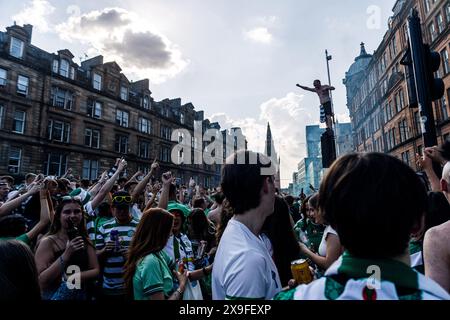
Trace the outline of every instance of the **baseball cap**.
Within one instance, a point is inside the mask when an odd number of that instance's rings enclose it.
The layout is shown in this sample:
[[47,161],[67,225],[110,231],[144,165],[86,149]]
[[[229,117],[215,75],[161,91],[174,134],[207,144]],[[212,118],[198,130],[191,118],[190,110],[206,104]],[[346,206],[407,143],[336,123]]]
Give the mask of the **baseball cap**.
[[85,205],[89,202],[91,198],[91,194],[87,191],[83,189],[79,188],[76,189],[69,193],[69,196],[74,197],[78,197],[81,201],[82,204]]
[[190,209],[186,206],[182,204],[178,203],[174,201],[170,201],[168,204],[167,209],[167,211],[171,212],[174,211],[180,211],[182,214],[183,212],[184,217],[186,217],[190,215]]

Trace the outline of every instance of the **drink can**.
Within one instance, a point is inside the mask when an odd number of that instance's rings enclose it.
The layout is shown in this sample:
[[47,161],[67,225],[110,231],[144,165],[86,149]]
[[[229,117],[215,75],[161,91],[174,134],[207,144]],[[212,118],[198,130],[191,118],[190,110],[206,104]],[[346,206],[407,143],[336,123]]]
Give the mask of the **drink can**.
[[180,273],[184,273],[185,268],[184,261],[181,259],[180,258],[177,262],[178,266],[178,272]]
[[298,284],[307,284],[312,282],[313,278],[307,261],[303,259],[299,259],[301,260],[296,260],[292,262],[291,263],[291,271],[293,276],[297,283]]
[[112,230],[111,229],[110,235],[111,241],[113,241],[115,242],[115,246],[114,251],[117,252],[119,251],[120,247],[119,233],[118,230],[114,230],[116,229]]

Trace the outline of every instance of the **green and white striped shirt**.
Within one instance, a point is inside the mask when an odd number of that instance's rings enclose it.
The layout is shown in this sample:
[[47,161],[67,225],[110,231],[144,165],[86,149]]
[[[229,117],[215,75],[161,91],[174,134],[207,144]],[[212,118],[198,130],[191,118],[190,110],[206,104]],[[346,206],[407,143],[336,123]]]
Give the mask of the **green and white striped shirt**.
[[[301,285],[294,289],[282,292],[273,299],[278,300],[450,300],[450,295],[434,281],[426,277],[412,268],[401,262],[393,260],[385,259],[374,260],[358,258],[346,252],[328,269],[324,277],[317,280],[308,285]],[[377,268],[379,272],[375,271]]]
[[[124,282],[123,278],[124,272],[124,265],[126,261],[125,257],[120,252],[108,252],[103,272],[103,287],[108,293],[115,294],[124,294]],[[112,230],[117,230],[121,249],[128,248],[135,232],[137,226],[139,222],[133,218],[127,225],[121,225],[114,218],[104,223],[99,229],[96,240],[96,249],[98,250],[103,249],[107,242],[111,241],[111,237],[110,235]]]

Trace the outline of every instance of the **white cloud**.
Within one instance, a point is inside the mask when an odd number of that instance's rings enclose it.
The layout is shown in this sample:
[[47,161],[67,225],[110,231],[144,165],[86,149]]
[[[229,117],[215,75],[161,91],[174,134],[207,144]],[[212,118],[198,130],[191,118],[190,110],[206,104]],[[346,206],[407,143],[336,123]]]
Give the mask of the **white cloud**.
[[56,30],[59,34],[60,38],[70,42],[77,41],[92,46],[90,50],[103,55],[107,61],[114,60],[120,65],[124,73],[133,78],[148,78],[154,83],[161,83],[175,76],[187,67],[189,61],[183,58],[180,50],[163,35],[150,28],[145,20],[141,19],[136,13],[120,8],[106,8],[100,11],[96,10],[83,14],[74,14],[66,22],[56,26]]
[[11,17],[16,23],[20,25],[27,24],[32,24],[38,31],[42,32],[46,32],[51,31],[51,27],[48,22],[47,17],[53,13],[55,9],[48,1],[42,0],[34,0],[24,6],[23,10]]
[[351,121],[350,122],[350,117],[348,113],[343,113],[345,114],[336,114],[336,120],[340,123],[350,123]]
[[282,187],[287,187],[292,180],[292,173],[297,170],[297,166],[301,159],[306,156],[305,138],[305,126],[318,123],[314,122],[318,115],[312,113],[302,106],[303,96],[292,93],[288,93],[285,97],[279,98],[273,98],[265,102],[260,105],[260,113],[257,118],[233,119],[223,113],[213,115],[208,119],[219,122],[222,128],[241,127],[243,132],[248,142],[248,149],[263,153],[266,137],[267,122],[270,123],[272,134],[275,144],[275,148],[278,154],[281,158],[281,179]]
[[266,27],[257,27],[247,31],[244,31],[244,36],[248,39],[255,42],[263,44],[268,44],[272,43],[273,39],[272,35]]

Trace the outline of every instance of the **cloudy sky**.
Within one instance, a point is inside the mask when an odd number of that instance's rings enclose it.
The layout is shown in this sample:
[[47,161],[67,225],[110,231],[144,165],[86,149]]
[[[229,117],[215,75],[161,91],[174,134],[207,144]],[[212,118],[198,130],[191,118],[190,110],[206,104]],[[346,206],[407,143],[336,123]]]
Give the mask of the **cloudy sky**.
[[33,44],[52,53],[67,47],[75,56],[76,63],[85,55],[93,57],[101,52],[107,61],[116,60],[130,80],[150,78],[153,97],[157,100],[180,97],[184,103],[191,102],[209,118],[220,123],[225,128],[241,126],[249,142],[249,147],[256,151],[263,151],[267,122],[270,121],[276,149],[281,157],[282,186],[287,186],[298,163],[305,155],[305,125],[318,124],[318,99],[314,95],[295,88],[296,83],[312,86],[312,81],[317,78],[327,82],[325,48],[333,57],[331,64],[332,83],[337,89],[334,96],[335,110],[340,122],[348,120],[345,88],[342,83],[345,73],[359,52],[359,43],[364,40],[369,54],[376,49],[385,33],[395,0],[325,0],[321,1],[305,0],[101,0],[94,1],[77,0],[0,0],[0,30],[4,29],[15,21],[19,24],[29,23],[34,25]]

